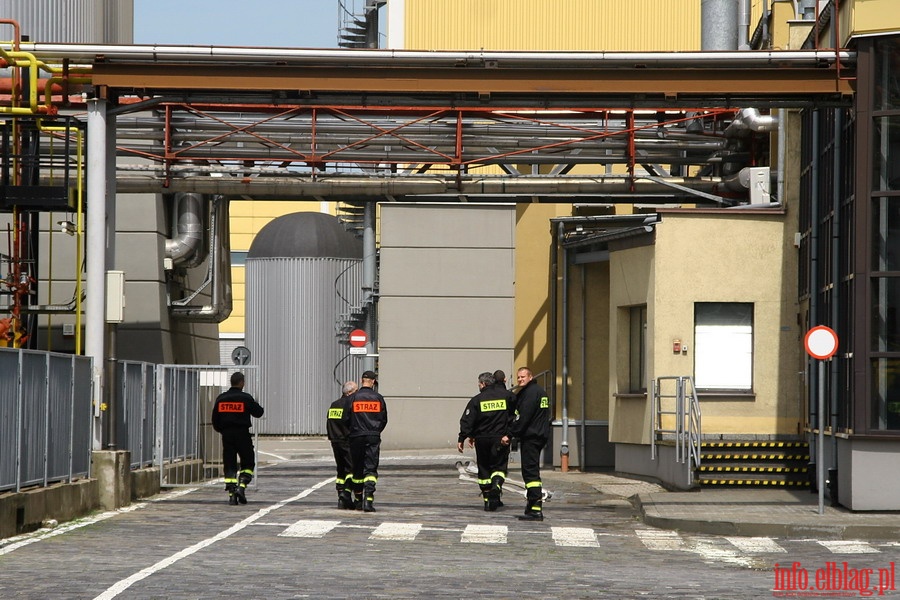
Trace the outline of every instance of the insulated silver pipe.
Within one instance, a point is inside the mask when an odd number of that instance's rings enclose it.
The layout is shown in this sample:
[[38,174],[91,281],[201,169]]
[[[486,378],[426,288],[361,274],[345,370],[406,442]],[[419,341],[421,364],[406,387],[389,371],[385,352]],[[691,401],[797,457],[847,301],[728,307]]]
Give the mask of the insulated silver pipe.
[[[839,59],[843,65],[855,61],[857,53],[844,50],[840,51],[807,50],[692,52],[605,52],[481,51],[443,51],[322,49],[265,48],[213,46],[139,45],[66,44],[21,42],[20,51],[31,53],[44,62],[62,61],[66,59],[90,64],[100,56],[107,62],[147,62],[152,63],[185,61],[194,64],[212,63],[238,65],[268,64],[371,67],[376,66],[413,66],[462,68],[579,68],[604,69],[612,67],[699,67],[718,68],[724,66],[737,68],[812,67],[832,64]],[[0,45],[11,50],[9,42]]]
[[411,177],[341,176],[330,178],[318,176],[290,177],[281,176],[248,178],[234,177],[208,177],[174,178],[167,185],[163,178],[130,176],[120,177],[117,181],[119,193],[192,192],[231,196],[244,194],[262,197],[291,199],[336,196],[386,196],[460,194],[468,195],[543,194],[649,194],[673,195],[673,189],[680,189],[686,194],[686,188],[703,193],[718,191],[723,179],[716,177],[694,178],[673,177],[652,179],[638,175],[634,180],[624,176],[571,177],[533,176],[486,178],[482,176],[460,181],[451,175],[445,178],[431,176],[423,179]]

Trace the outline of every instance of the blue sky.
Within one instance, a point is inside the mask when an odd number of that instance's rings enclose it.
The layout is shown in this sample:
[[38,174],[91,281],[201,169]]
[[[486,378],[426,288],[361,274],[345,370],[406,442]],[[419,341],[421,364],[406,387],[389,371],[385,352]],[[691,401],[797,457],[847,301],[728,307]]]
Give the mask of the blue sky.
[[134,44],[169,44],[233,46],[317,48],[337,48],[338,12],[336,0],[134,0]]

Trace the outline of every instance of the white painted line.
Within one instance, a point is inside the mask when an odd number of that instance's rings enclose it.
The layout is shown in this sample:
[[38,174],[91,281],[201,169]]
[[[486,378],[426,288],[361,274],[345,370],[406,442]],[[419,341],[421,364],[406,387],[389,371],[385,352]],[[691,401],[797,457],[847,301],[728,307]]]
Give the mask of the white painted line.
[[726,537],[725,539],[739,549],[744,552],[756,554],[769,553],[786,553],[785,549],[768,537]]
[[272,512],[283,507],[288,504],[306,497],[316,490],[328,484],[333,483],[333,477],[320,482],[292,497],[261,509],[254,514],[246,518],[227,529],[211,537],[201,541],[170,556],[114,584],[101,594],[96,596],[94,600],[109,600],[115,597],[135,583],[201,550],[238,532]]
[[277,536],[284,537],[315,538],[321,538],[337,526],[340,522],[327,520],[320,521],[310,520],[299,520],[291,525]]
[[724,545],[714,543],[708,540],[694,540],[688,549],[700,555],[707,563],[723,563],[737,565],[744,567],[749,567],[753,566],[753,561],[749,558],[741,556],[735,551]]
[[285,461],[290,460],[285,457],[272,453],[259,450],[258,454],[262,455],[271,456],[279,460]]
[[867,543],[862,541],[842,540],[837,540],[833,541],[818,541],[818,543],[826,548],[833,553],[838,554],[857,554],[880,553],[880,551]]
[[462,534],[460,542],[467,543],[496,544],[503,544],[507,543],[507,538],[508,528],[505,526],[479,525],[475,524],[468,524]]
[[551,527],[552,537],[557,546],[578,547],[599,547],[599,543],[593,529],[589,528],[565,527]]
[[637,536],[648,549],[653,550],[683,550],[683,541],[679,535],[675,532],[658,530],[634,530]]
[[414,540],[423,527],[418,523],[406,523],[386,522],[381,524],[374,530],[369,539],[374,540],[385,540],[408,541]]

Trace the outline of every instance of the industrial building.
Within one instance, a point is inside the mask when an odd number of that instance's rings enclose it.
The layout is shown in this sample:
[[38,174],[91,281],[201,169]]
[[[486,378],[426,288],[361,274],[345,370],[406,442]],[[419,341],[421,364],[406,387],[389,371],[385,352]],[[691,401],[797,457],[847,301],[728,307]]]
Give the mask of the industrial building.
[[[341,378],[372,365],[392,409],[385,445],[415,449],[453,444],[460,412],[480,371],[531,366],[554,396],[554,438],[545,455],[561,468],[612,468],[685,488],[698,485],[811,486],[824,466],[832,501],[855,510],[896,510],[896,454],[900,451],[895,392],[891,199],[896,195],[893,121],[900,113],[891,62],[899,56],[900,19],[881,1],[570,2],[567,12],[544,0],[391,0],[360,2],[344,49],[145,48],[113,38],[33,41],[4,46],[4,59],[24,82],[28,66],[47,70],[46,99],[11,90],[6,134],[23,153],[7,160],[3,205],[10,214],[11,251],[6,259],[8,345],[92,356],[95,370],[94,402],[109,393],[110,359],[179,364],[217,364],[243,343],[261,370],[260,395],[284,417],[260,425],[267,434],[315,433],[315,404],[330,400]],[[308,231],[348,225],[342,242],[298,249],[287,234],[256,244],[255,233],[299,218],[271,205],[291,200],[333,213]],[[836,354],[820,361],[804,352],[805,334],[816,325],[828,325],[840,340]],[[125,294],[121,317],[91,298],[119,281]],[[305,372],[302,345],[312,339],[333,362]],[[346,334],[354,327],[368,331],[367,355],[350,355]],[[88,173],[84,193],[66,179],[61,199],[53,194],[60,171],[79,183],[79,167]],[[85,139],[86,161],[49,148]],[[30,147],[43,158],[33,172],[20,168]],[[349,287],[321,302],[314,293],[340,282]],[[235,283],[250,282],[253,267],[270,276],[237,293]],[[236,295],[247,326],[229,322]],[[316,378],[319,383],[292,396],[296,380]],[[327,264],[319,278],[297,289],[293,284]],[[819,456],[813,442],[820,431],[828,440]],[[116,235],[93,236],[114,222]],[[86,297],[80,288],[82,241]],[[54,163],[59,153],[77,160]]]

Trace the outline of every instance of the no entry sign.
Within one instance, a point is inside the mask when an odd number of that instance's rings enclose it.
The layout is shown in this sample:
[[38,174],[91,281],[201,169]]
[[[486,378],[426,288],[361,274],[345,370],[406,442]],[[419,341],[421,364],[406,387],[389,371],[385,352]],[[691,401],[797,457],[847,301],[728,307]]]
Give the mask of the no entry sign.
[[820,325],[812,328],[807,333],[805,337],[804,344],[807,353],[814,358],[821,360],[827,359],[834,355],[838,347],[838,335],[829,327]]
[[349,335],[349,343],[351,347],[360,348],[365,346],[367,342],[367,336],[366,332],[360,329],[356,329],[351,331]]

